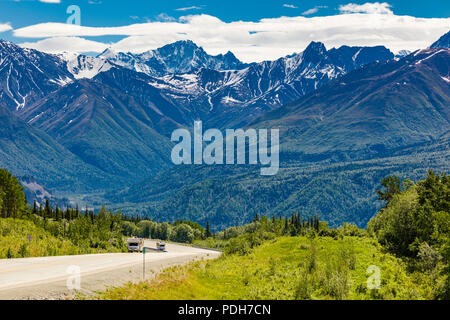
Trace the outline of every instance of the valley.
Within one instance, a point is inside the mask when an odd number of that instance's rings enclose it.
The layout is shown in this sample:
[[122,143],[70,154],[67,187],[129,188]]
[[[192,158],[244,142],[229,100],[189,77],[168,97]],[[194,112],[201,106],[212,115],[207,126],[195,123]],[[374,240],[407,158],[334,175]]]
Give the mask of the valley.
[[[0,96],[0,167],[9,168],[23,183],[29,200],[43,201],[42,190],[49,194],[52,204],[89,206],[97,210],[104,204],[130,215],[164,221],[186,219],[205,224],[208,220],[219,230],[235,224],[244,224],[256,213],[269,215],[296,211],[319,215],[334,227],[349,221],[363,227],[382,205],[376,201],[375,192],[382,178],[389,175],[407,176],[417,180],[424,177],[428,169],[446,173],[450,169],[448,141],[450,88],[447,81],[450,55],[444,37],[429,48],[397,56],[384,47],[341,47],[328,49],[320,42],[311,42],[303,51],[273,61],[242,63],[232,53],[212,56],[191,41],[180,41],[140,54],[122,53],[108,50],[95,57],[71,54],[51,55],[3,41],[0,47],[2,92]],[[204,129],[280,129],[280,170],[275,177],[259,177],[260,166],[192,165],[174,165],[169,157],[173,146],[170,136],[175,129],[192,129],[193,122],[202,120]],[[46,77],[38,76],[45,69]]]

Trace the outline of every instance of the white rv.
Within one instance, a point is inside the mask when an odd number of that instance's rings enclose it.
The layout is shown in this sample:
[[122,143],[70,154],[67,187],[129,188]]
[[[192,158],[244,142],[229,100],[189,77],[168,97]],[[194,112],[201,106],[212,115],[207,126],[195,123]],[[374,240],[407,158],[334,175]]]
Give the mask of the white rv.
[[157,242],[156,244],[157,250],[164,251],[166,251],[165,243],[163,242]]
[[140,238],[129,238],[127,242],[128,242],[128,251],[131,252],[142,252],[144,244],[144,240]]

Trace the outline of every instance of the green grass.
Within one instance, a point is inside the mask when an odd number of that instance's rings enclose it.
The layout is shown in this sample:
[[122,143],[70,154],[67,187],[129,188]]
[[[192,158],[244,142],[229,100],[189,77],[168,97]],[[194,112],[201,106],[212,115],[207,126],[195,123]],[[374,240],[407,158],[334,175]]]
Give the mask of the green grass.
[[[105,250],[76,246],[69,240],[53,236],[42,228],[37,226],[31,221],[19,219],[6,218],[0,218],[0,259],[9,258],[14,258],[29,257],[31,252],[31,257],[44,256],[71,255],[95,253],[110,252]],[[27,239],[27,235],[32,235],[31,248]]]
[[[312,240],[305,237],[281,237],[266,242],[262,245],[253,249],[249,255],[223,255],[215,260],[201,261],[182,267],[175,267],[168,269],[153,280],[136,284],[128,284],[123,287],[109,289],[97,297],[101,299],[217,299],[221,300],[234,299],[432,299],[430,279],[407,273],[405,266],[401,260],[383,252],[376,240],[369,238],[346,237],[339,240],[327,237],[320,237]],[[381,269],[381,290],[367,290],[367,267],[375,265]]]

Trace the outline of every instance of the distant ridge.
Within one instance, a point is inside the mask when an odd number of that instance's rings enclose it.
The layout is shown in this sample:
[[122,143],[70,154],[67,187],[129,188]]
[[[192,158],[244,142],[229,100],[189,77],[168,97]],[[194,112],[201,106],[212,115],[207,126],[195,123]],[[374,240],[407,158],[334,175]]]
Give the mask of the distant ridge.
[[450,48],[450,31],[443,35],[443,36],[430,46],[430,48]]

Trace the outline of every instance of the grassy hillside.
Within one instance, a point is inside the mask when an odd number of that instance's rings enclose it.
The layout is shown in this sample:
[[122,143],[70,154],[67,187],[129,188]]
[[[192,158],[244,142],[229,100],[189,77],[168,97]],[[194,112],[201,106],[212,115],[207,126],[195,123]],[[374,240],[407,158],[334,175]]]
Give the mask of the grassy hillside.
[[[31,252],[32,257],[43,256],[70,255],[107,252],[118,251],[111,246],[108,250],[97,248],[93,248],[75,245],[72,241],[58,237],[53,236],[50,232],[38,226],[31,221],[21,219],[3,218],[0,221],[0,259],[9,258],[14,258],[29,257]],[[34,238],[31,242],[31,249],[26,235],[30,235]]]
[[415,184],[409,179],[402,180],[397,177],[387,177],[381,181],[383,189],[376,192],[385,205],[369,223],[366,231],[347,223],[336,229],[330,229],[325,222],[320,222],[317,216],[306,219],[299,214],[293,214],[291,218],[255,216],[253,222],[247,225],[229,228],[195,244],[224,249],[224,254],[216,261],[198,262],[187,267],[170,269],[152,281],[109,290],[99,296],[104,299],[338,299],[450,299],[450,179],[446,174],[438,175],[430,170],[425,179]]
[[[226,254],[216,260],[196,262],[186,267],[177,267],[169,269],[154,280],[124,287],[111,289],[98,297],[102,299],[431,299],[432,293],[429,284],[430,279],[407,273],[404,263],[399,259],[384,252],[376,240],[368,238],[346,237],[339,239],[328,237],[318,237],[312,240],[305,237],[279,237],[267,241],[247,255]],[[370,275],[365,272],[370,265],[377,265],[381,271],[381,290],[367,290],[367,280]]]

